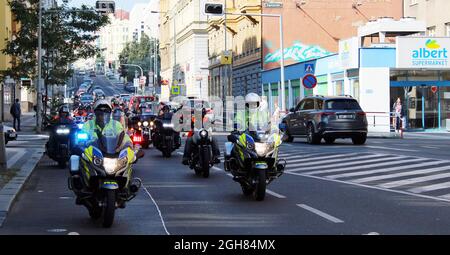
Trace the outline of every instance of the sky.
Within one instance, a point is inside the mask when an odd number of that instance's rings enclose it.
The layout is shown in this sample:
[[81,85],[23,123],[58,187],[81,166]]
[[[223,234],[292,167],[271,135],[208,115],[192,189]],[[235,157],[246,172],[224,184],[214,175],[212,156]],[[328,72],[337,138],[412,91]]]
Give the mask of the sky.
[[[123,9],[127,11],[131,11],[135,3],[148,3],[151,1],[149,0],[115,0],[116,5],[116,9]],[[73,6],[78,7],[84,4],[88,6],[95,6],[96,0],[69,0],[70,5]]]

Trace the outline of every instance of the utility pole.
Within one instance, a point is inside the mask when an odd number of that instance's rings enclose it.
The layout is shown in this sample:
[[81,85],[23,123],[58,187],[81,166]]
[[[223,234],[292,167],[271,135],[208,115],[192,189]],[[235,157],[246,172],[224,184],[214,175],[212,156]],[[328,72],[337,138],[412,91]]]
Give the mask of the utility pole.
[[43,107],[42,103],[42,8],[43,8],[42,4],[42,0],[39,0],[39,12],[38,39],[38,72],[37,93],[37,111],[36,115],[37,129],[36,128],[37,133],[41,133],[42,131],[42,114],[47,114],[42,112]]

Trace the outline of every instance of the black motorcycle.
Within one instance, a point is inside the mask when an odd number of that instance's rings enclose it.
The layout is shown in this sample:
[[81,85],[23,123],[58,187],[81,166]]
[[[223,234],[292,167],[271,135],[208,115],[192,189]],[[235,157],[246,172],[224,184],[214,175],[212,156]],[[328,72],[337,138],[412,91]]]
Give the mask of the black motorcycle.
[[155,147],[163,153],[163,157],[170,158],[173,152],[178,149],[181,145],[181,138],[179,133],[174,130],[174,126],[170,119],[158,119],[160,118],[154,120],[155,128],[152,137],[153,143]]
[[210,168],[214,165],[214,161],[212,143],[212,134],[203,128],[198,131],[192,132],[192,154],[188,156],[190,157],[189,165],[191,169],[193,169],[198,176],[203,176],[204,178],[208,178],[210,174]]
[[[125,208],[127,202],[134,198],[142,184],[139,178],[132,178],[132,165],[136,163],[138,159],[144,156],[143,151],[138,150],[136,151],[128,147],[121,147],[125,134],[123,131],[120,135],[102,136],[85,148],[81,156],[73,155],[70,160],[70,171],[71,175],[68,180],[69,189],[76,193],[76,205],[84,205],[88,210],[91,218],[96,219],[102,218],[103,227],[110,227],[113,223],[116,208]],[[80,138],[86,138],[86,136],[82,137],[80,132]]]
[[72,146],[74,145],[74,139],[73,141],[75,131],[79,128],[74,124],[54,124],[51,129],[51,132],[49,140],[46,144],[46,154],[53,160],[57,162],[59,167],[63,169],[66,168],[68,160],[69,160],[71,153]]

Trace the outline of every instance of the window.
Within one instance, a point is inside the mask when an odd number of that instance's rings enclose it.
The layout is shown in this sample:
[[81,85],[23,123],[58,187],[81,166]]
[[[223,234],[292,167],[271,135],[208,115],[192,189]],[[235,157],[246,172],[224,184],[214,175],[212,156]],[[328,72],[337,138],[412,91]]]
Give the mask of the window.
[[356,100],[348,99],[334,99],[326,101],[326,109],[329,110],[361,110],[361,109],[357,101]]
[[315,106],[314,105],[314,99],[305,99],[302,103],[300,107],[300,110],[314,110]]
[[324,102],[325,101],[321,99],[317,99],[316,103],[317,101],[317,108],[315,109],[319,110],[322,110],[323,108]]
[[429,27],[428,26],[427,31],[428,36],[432,37],[436,36],[436,26],[431,26],[433,27]]

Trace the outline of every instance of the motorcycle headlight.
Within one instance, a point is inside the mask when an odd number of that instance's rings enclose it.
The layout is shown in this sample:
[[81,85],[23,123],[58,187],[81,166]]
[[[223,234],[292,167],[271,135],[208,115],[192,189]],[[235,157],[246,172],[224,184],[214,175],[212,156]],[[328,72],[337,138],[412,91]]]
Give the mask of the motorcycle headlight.
[[207,138],[208,136],[208,131],[204,130],[201,130],[200,133],[199,132],[201,138]]
[[163,126],[165,128],[172,128],[175,126],[171,123],[164,123]]
[[141,122],[138,122],[138,125],[139,127],[143,125],[142,124]]
[[104,158],[103,165],[104,168],[107,174],[112,174],[116,171],[118,163],[118,159],[114,158]]
[[66,128],[58,128],[56,131],[57,134],[60,135],[66,135],[70,133],[70,129]]
[[81,124],[77,124],[78,129],[82,129],[84,125],[83,123],[79,123]]
[[154,126],[154,122],[152,120],[150,123],[150,126]]
[[149,122],[145,121],[143,123],[144,128],[145,127],[149,126]]
[[262,157],[266,156],[266,154],[270,151],[271,147],[271,145],[266,143],[255,143],[255,150],[258,156]]

